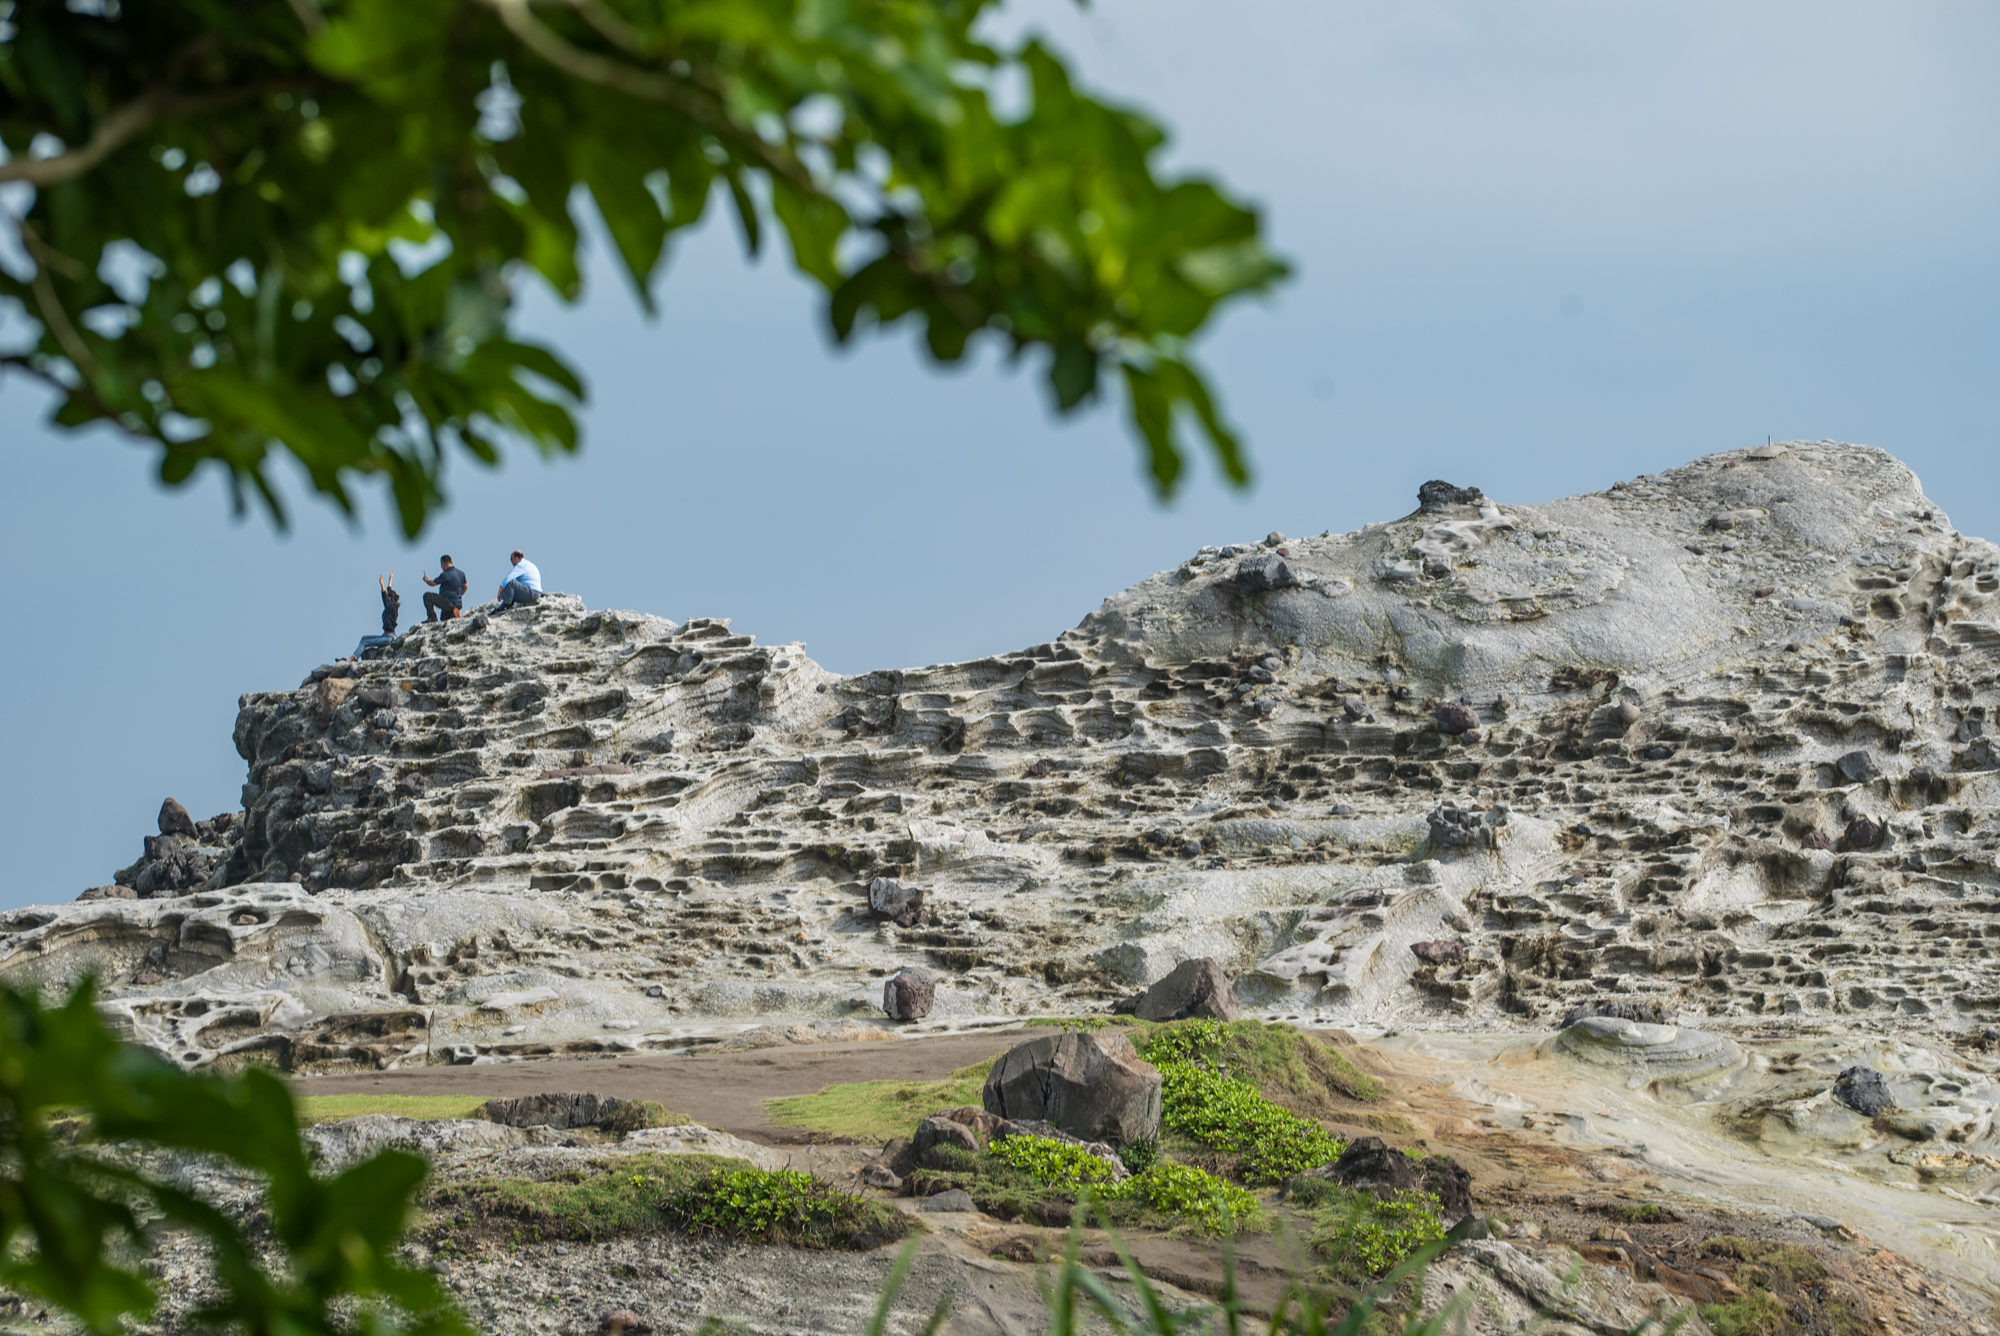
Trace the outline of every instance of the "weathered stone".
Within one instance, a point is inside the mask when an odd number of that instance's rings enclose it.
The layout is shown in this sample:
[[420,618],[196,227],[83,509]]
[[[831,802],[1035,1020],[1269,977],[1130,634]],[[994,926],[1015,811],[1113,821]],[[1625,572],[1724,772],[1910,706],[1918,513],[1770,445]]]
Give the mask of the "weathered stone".
[[1246,593],[1264,593],[1294,587],[1300,583],[1299,577],[1291,564],[1283,557],[1273,554],[1245,558],[1237,564],[1233,580],[1236,588]]
[[1618,727],[1627,728],[1636,723],[1643,715],[1643,708],[1635,702],[1628,700],[1621,700],[1610,707],[1608,713],[1612,722]]
[[597,1125],[605,1116],[620,1106],[621,1101],[588,1093],[546,1093],[507,1099],[489,1100],[483,1107],[484,1116],[495,1124],[525,1128],[541,1126],[563,1129]]
[[[911,1139],[911,1144],[920,1164],[929,1163],[928,1156],[935,1150],[961,1151],[971,1155],[985,1148],[977,1134],[963,1123],[944,1117],[933,1115],[920,1123]],[[940,1168],[949,1161],[938,1161]]]
[[654,1328],[631,1309],[619,1308],[607,1312],[600,1321],[599,1330],[609,1336],[648,1336]]
[[875,917],[892,921],[903,927],[915,926],[927,920],[925,905],[926,888],[905,883],[895,877],[877,877],[871,883],[869,889],[870,911]]
[[1033,1040],[1009,1050],[995,1063],[983,1088],[983,1105],[989,1112],[1011,1120],[1044,1120],[1084,1141],[1102,1141],[1118,1147],[1158,1136],[1161,1110],[1161,1078],[1157,1071],[1139,1058],[1129,1039],[1121,1035],[1070,1033]]
[[196,824],[184,806],[170,797],[164,800],[157,819],[158,828],[161,835],[181,835],[193,838],[197,836]]
[[1446,702],[1438,706],[1435,715],[1435,722],[1440,732],[1454,736],[1465,734],[1479,727],[1478,717],[1471,707],[1459,702]]
[[1194,1018],[1209,1018],[1231,1023],[1240,1017],[1241,1009],[1231,985],[1220,964],[1211,958],[1204,957],[1184,961],[1144,992],[1137,1001],[1134,1012],[1142,1020],[1160,1022]]
[[882,1007],[890,1019],[905,1022],[920,1021],[930,1014],[935,999],[936,983],[930,972],[918,966],[904,966],[884,983]]
[[1870,1118],[1896,1108],[1896,1100],[1881,1072],[1859,1065],[1841,1070],[1833,1085],[1833,1095],[1842,1103]]
[[1873,757],[1865,750],[1851,750],[1838,757],[1835,763],[1837,771],[1850,783],[1861,783],[1878,778],[1880,771]]
[[1418,959],[1428,964],[1437,965],[1462,963],[1465,958],[1464,943],[1454,938],[1410,943],[1410,950]]
[[1854,817],[1845,828],[1843,838],[1848,847],[1858,850],[1869,850],[1877,847],[1884,841],[1885,826],[1866,815]]
[[1420,511],[1431,512],[1458,506],[1475,505],[1485,501],[1485,494],[1477,487],[1459,487],[1442,480],[1433,479],[1422,484],[1418,490]]
[[953,1188],[935,1194],[919,1205],[918,1210],[927,1213],[950,1212],[975,1212],[978,1208],[976,1203],[969,1193],[962,1189]]

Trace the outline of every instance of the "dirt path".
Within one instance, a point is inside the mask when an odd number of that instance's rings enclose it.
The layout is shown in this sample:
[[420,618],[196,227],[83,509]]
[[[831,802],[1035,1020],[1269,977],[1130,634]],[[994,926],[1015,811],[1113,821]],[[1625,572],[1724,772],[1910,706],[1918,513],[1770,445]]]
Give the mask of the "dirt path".
[[352,1094],[513,1096],[557,1091],[589,1091],[598,1095],[655,1100],[706,1125],[766,1144],[798,1140],[800,1132],[769,1123],[765,1100],[814,1093],[832,1084],[881,1080],[931,1081],[997,1056],[1034,1035],[1005,1031],[974,1035],[960,1034],[894,1040],[780,1047],[727,1053],[560,1059],[297,1078],[291,1084],[299,1096]]

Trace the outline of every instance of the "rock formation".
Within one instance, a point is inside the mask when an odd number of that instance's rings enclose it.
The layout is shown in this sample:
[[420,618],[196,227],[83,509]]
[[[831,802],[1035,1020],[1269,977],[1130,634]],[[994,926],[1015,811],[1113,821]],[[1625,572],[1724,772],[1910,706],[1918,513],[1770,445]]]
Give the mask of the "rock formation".
[[1469,488],[1427,484],[1418,512],[1354,532],[1210,547],[1122,592],[1055,641],[970,662],[841,677],[790,645],[760,646],[722,621],[587,610],[574,596],[412,629],[376,660],[317,668],[297,689],[244,695],[234,737],[248,768],[241,812],[199,823],[170,802],[140,862],[81,904],[0,912],[0,976],[59,983],[94,970],[130,1031],[190,1064],[257,1057],[297,1067],[451,1061],[682,1044],[723,1027],[880,1016],[883,980],[914,964],[935,976],[932,1020],[1103,1010],[1193,958],[1214,957],[1249,1013],[1334,1024],[1551,1025],[1580,1007],[1688,1022],[1836,1015],[1967,1036],[2000,1022],[2000,751],[1986,730],[2000,704],[2000,549],[1957,533],[1896,460],[1868,447],[1797,442],[1723,454],[1566,501],[1516,507]]

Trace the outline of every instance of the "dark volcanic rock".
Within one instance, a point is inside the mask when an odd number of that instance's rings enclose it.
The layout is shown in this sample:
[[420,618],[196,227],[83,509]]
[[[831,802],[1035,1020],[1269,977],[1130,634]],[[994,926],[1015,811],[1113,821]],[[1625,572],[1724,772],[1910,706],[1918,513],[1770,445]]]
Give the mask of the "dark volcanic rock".
[[1835,1098],[1858,1112],[1871,1117],[1896,1107],[1896,1101],[1882,1074],[1873,1069],[1858,1065],[1842,1070],[1834,1081],[1833,1092]]
[[1882,842],[1885,830],[1883,825],[1866,816],[1857,816],[1849,823],[1844,832],[1844,840],[1851,849],[1866,850],[1878,847]]
[[1459,505],[1474,505],[1486,500],[1485,494],[1477,487],[1459,487],[1442,480],[1433,479],[1422,484],[1417,492],[1420,511],[1429,512]]
[[1117,1147],[1157,1137],[1161,1114],[1161,1076],[1140,1058],[1125,1036],[1069,1033],[1034,1040],[1009,1050],[994,1065],[982,1092],[986,1110],[1008,1120],[1043,1120],[1086,1141],[1102,1141]]
[[1239,1003],[1219,963],[1211,958],[1204,957],[1184,961],[1140,996],[1133,1011],[1140,1019],[1161,1022],[1200,1017],[1232,1022],[1241,1016]]
[[1275,554],[1248,557],[1238,564],[1234,576],[1234,585],[1245,593],[1259,593],[1294,587],[1300,583],[1296,573],[1285,559]]

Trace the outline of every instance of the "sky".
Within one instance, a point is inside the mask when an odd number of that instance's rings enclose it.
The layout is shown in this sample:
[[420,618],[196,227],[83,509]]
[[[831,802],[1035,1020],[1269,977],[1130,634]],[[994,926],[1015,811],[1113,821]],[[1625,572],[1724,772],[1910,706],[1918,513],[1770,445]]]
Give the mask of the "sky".
[[42,393],[16,376],[0,383],[0,518],[11,597],[0,642],[0,697],[9,703],[0,791],[0,907],[66,901],[135,859],[166,795],[202,816],[236,808],[245,769],[230,740],[239,692],[290,688],[377,627],[376,574],[394,571],[408,611],[443,551],[489,596],[516,545],[589,606],[725,618],[763,642],[803,641],[815,659],[842,673],[970,658],[1052,639],[1114,592],[1210,543],[1355,527],[1410,512],[1418,484],[1437,476],[1516,504],[1550,500],[1772,437],[1863,441],[1902,457],[1963,532],[2000,539],[2000,81],[1991,77],[2000,8],[1985,3],[1763,3],[1427,0],[1096,0],[1087,11],[1051,0],[1006,7],[995,37],[1039,33],[1070,57],[1093,90],[1146,108],[1175,131],[1167,162],[1254,199],[1297,277],[1271,298],[1234,307],[1197,345],[1252,453],[1257,483],[1238,494],[1204,463],[1174,504],[1153,501],[1117,402],[1058,420],[1033,366],[927,367],[906,331],[835,349],[817,297],[778,254],[750,264],[726,221],[680,243],[649,323],[599,248],[587,299],[572,309],[528,289],[521,324],[586,370],[592,395],[582,456],[550,464],[520,454],[492,473],[460,460],[447,477],[454,501],[413,548],[377,494],[355,525],[304,499],[283,536],[257,515],[238,522],[215,481],[165,492],[147,451],[108,434],[50,431]]

